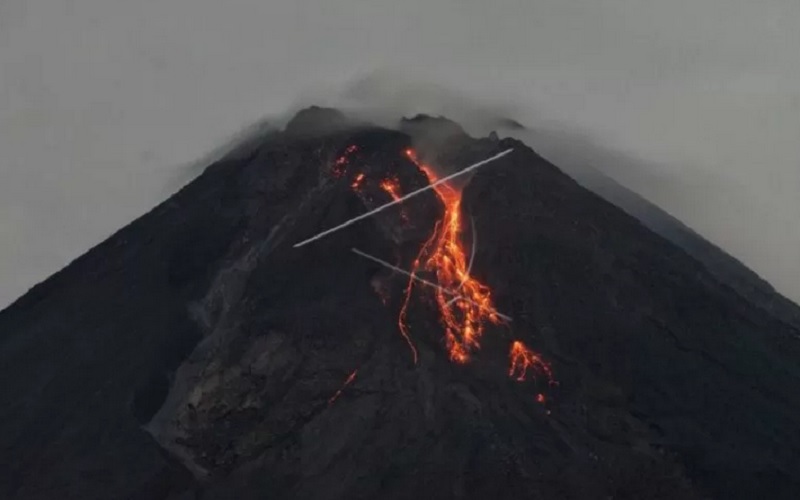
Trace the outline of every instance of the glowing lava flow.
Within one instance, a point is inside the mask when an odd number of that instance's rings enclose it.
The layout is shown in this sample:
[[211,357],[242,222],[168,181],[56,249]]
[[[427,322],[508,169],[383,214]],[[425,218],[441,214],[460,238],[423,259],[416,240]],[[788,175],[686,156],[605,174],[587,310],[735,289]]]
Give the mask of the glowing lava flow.
[[401,198],[400,189],[399,179],[395,178],[384,179],[380,184],[380,186],[383,190],[389,194],[391,198],[395,201],[399,200]]
[[[442,183],[433,188],[445,208],[443,219],[436,224],[432,238],[423,248],[414,265],[414,272],[426,271],[435,273],[440,286],[446,289],[459,289],[460,294],[470,300],[453,300],[441,290],[437,290],[436,298],[445,332],[446,345],[451,360],[460,363],[469,361],[471,353],[480,348],[480,338],[487,322],[499,323],[500,319],[492,304],[490,289],[469,275],[467,257],[462,240],[461,191],[447,183]],[[431,185],[437,181],[438,177],[432,168],[420,162],[413,150],[407,150],[406,154],[428,178]]]
[[[451,360],[458,363],[468,363],[472,354],[480,348],[480,339],[488,323],[496,324],[511,319],[497,312],[492,303],[490,289],[470,275],[472,258],[474,254],[475,237],[473,224],[473,255],[468,261],[462,236],[461,191],[448,180],[440,179],[431,167],[420,162],[414,151],[409,149],[405,154],[425,175],[444,207],[443,218],[436,222],[432,234],[422,247],[413,263],[398,320],[399,330],[412,351],[414,362],[418,362],[418,352],[410,336],[406,318],[414,285],[417,280],[429,285],[434,281],[420,278],[422,273],[436,275],[435,294],[441,322],[444,327],[446,346]],[[511,343],[509,376],[519,382],[528,380],[529,371],[544,375],[550,385],[554,385],[551,368],[538,354],[531,350],[520,341]],[[403,200],[399,178],[394,177],[381,180],[379,187],[390,196],[395,203]],[[335,162],[335,167],[342,167],[357,149],[354,145],[346,149],[344,155]],[[332,404],[355,378],[357,371],[353,371],[340,390],[329,400]],[[364,173],[358,173],[351,184],[353,189],[360,190],[366,180]],[[544,393],[539,393],[535,396],[538,403],[545,404],[546,400]],[[405,213],[401,212],[403,220],[407,222]]]
[[365,177],[364,173],[359,173],[354,180],[350,186],[354,189],[359,189]]
[[355,379],[359,370],[354,370],[347,378],[343,384],[337,392],[329,399],[328,404],[330,405],[334,403],[341,395],[346,387],[352,383]]
[[[511,346],[509,357],[510,359],[509,377],[515,378],[518,382],[523,382],[527,380],[527,374],[529,369],[542,373],[547,377],[549,384],[553,381],[551,369],[549,365],[537,354],[528,348],[520,341],[514,341]],[[544,395],[540,395],[541,398],[537,397],[538,402],[544,402]]]
[[[400,200],[402,196],[400,182],[397,177],[393,177],[382,180],[380,184],[381,189],[387,193],[392,199],[394,201]],[[408,222],[408,215],[401,204],[400,215],[403,222]]]
[[[398,320],[398,326],[402,334],[412,351],[414,363],[416,364],[418,360],[418,352],[411,339],[406,321],[407,313],[410,300],[414,285],[416,280],[411,277],[406,288],[404,301],[400,313]],[[433,233],[429,240],[423,245],[414,262],[412,275],[416,275],[419,268],[420,268],[422,259],[436,238],[438,231],[439,222],[437,222]]]

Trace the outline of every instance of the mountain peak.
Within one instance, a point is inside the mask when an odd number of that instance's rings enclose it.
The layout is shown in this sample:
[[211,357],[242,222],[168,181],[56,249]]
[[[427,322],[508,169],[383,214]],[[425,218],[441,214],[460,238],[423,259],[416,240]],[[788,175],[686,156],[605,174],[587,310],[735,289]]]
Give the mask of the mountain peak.
[[352,121],[343,113],[337,109],[322,107],[314,105],[300,110],[295,115],[289,122],[286,127],[286,132],[293,136],[318,136],[335,132],[346,128],[352,125]]

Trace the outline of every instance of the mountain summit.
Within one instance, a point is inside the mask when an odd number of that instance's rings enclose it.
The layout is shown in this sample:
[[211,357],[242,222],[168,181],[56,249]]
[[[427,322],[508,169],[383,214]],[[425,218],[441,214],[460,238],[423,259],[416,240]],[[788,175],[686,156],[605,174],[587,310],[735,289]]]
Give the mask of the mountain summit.
[[[519,141],[496,137],[475,139],[447,119],[418,115],[389,130],[354,121],[334,109],[312,108],[300,112],[288,126],[213,164],[178,193],[30,291],[0,314],[0,497],[12,499],[374,499],[440,498],[587,499],[793,498],[800,489],[800,332],[791,315],[754,303],[682,249],[581,185]],[[422,189],[419,194],[317,239],[318,234]],[[449,181],[444,178],[508,150],[502,157]]]

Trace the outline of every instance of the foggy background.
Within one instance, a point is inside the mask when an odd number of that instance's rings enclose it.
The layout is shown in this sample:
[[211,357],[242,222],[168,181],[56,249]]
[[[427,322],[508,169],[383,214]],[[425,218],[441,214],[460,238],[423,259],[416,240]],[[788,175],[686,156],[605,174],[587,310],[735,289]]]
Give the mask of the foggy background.
[[507,115],[546,133],[529,139],[539,152],[556,162],[587,162],[656,203],[740,259],[796,301],[800,300],[800,4],[797,0],[492,0],[408,0],[391,2],[374,0],[0,0],[0,308],[166,197],[190,177],[186,167],[223,144],[247,125],[311,102],[356,104],[386,112],[445,112],[480,129],[479,115]]

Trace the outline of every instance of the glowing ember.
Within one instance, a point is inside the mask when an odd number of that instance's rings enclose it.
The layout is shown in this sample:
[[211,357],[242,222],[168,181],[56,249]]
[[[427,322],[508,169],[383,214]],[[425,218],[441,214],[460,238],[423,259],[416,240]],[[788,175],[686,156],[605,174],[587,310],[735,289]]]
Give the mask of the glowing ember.
[[546,402],[546,398],[544,394],[543,393],[539,393],[536,397],[536,401],[541,404],[543,404]]
[[339,177],[343,176],[346,170],[347,165],[350,161],[350,157],[358,150],[358,146],[354,145],[350,145],[344,150],[343,154],[336,159],[333,164],[331,168],[332,173],[335,177]]
[[339,390],[329,399],[328,404],[330,405],[334,403],[341,395],[346,387],[352,383],[355,379],[359,370],[354,370],[347,378]]
[[[401,199],[402,195],[399,178],[395,177],[382,180],[380,184],[381,189],[387,193],[391,197],[393,201],[397,201]],[[401,206],[401,211],[400,215],[403,222],[408,222],[408,216],[406,212]]]
[[[538,371],[546,376],[549,382],[552,382],[552,373],[550,367],[539,355],[528,348],[520,341],[514,341],[511,346],[510,353],[510,366],[508,375],[520,382],[527,380],[528,370]],[[542,401],[544,400],[544,395],[540,394]]]
[[[464,250],[462,239],[461,191],[446,182],[433,188],[445,208],[443,219],[437,223],[431,241],[426,245],[414,265],[414,272],[423,271],[434,272],[441,287],[448,289],[459,289],[459,294],[468,299],[452,301],[450,297],[441,290],[437,290],[436,298],[445,332],[446,344],[451,360],[462,364],[468,361],[472,352],[480,348],[479,341],[487,322],[499,323],[500,319],[492,304],[491,295],[488,288],[469,275],[467,254]],[[439,179],[433,169],[419,161],[413,150],[407,150],[406,154],[420,169],[427,177],[431,184]],[[431,250],[427,248],[432,243]]]
[[395,178],[386,179],[380,182],[380,186],[383,190],[389,194],[393,200],[398,201],[401,197],[400,190],[400,186],[399,179]]
[[358,189],[366,176],[362,173],[359,173],[355,178],[351,185],[352,189]]

